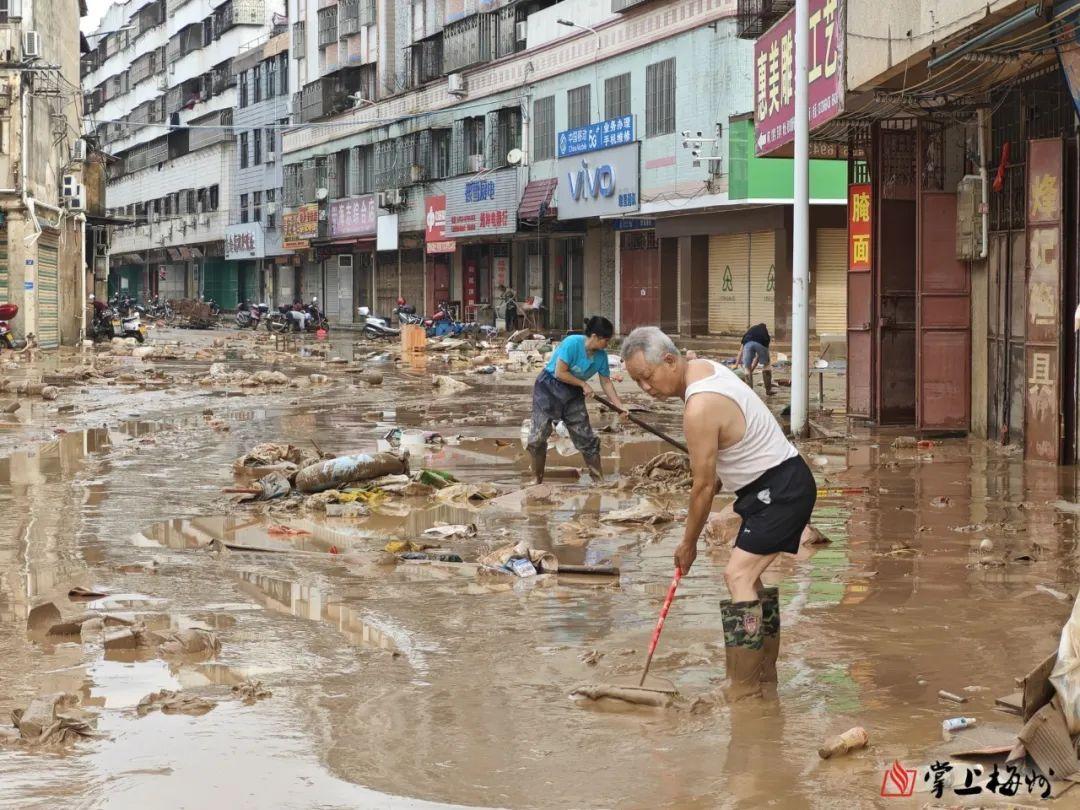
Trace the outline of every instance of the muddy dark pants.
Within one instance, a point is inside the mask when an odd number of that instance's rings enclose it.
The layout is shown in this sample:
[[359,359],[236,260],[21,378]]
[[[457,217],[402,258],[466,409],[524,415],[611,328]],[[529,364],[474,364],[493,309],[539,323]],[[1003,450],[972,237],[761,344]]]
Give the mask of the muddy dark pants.
[[[535,460],[541,458],[546,454],[548,440],[557,421],[562,421],[566,428],[574,445],[583,456],[590,467],[599,462],[600,441],[591,428],[584,395],[580,389],[560,381],[545,369],[538,377],[534,386],[532,422],[528,445],[528,450]],[[542,467],[538,478],[542,478]]]

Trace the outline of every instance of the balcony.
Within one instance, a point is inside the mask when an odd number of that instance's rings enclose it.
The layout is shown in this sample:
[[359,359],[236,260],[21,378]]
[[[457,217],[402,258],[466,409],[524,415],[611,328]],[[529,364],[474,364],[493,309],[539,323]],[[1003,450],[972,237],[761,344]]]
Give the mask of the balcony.
[[757,39],[770,28],[794,6],[794,0],[738,0],[737,13],[737,34],[739,38],[748,39]]
[[225,32],[238,25],[263,25],[265,16],[264,0],[229,0],[216,9],[213,15],[213,25],[214,39],[218,38]]
[[456,72],[468,67],[490,61],[492,57],[492,14],[475,14],[470,17],[447,25],[443,32],[443,69],[447,72]]
[[297,123],[306,123],[345,111],[352,107],[351,94],[360,92],[364,98],[372,98],[374,90],[373,71],[370,66],[344,68],[323,77],[304,86],[300,92],[294,96],[294,113],[298,113],[299,117]]
[[318,44],[321,49],[337,42],[338,38],[338,6],[331,6],[318,10]]
[[375,0],[340,0],[339,27],[341,37],[359,32],[364,27],[375,24]]

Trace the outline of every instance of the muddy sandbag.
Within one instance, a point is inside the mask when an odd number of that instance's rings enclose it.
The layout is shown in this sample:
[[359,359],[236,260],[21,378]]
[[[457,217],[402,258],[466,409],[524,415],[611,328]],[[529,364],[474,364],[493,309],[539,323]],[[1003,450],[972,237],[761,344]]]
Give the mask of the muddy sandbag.
[[658,504],[647,499],[643,499],[637,504],[628,508],[611,512],[600,517],[601,522],[618,523],[635,523],[649,525],[669,522],[673,520],[672,513]]
[[262,385],[277,386],[289,385],[290,380],[283,372],[277,371],[262,370],[253,374],[244,380],[241,385],[247,387],[253,387]]
[[558,571],[558,559],[552,552],[533,548],[523,541],[516,544],[507,545],[480,557],[479,562],[484,565],[499,568],[506,567],[510,560],[523,558],[529,560],[536,568],[538,573],[554,573]]
[[261,478],[256,483],[257,487],[262,491],[256,496],[256,500],[263,501],[271,500],[288,495],[291,491],[292,487],[287,477],[282,472],[273,472]]
[[447,503],[469,506],[481,504],[497,497],[499,492],[492,484],[469,484],[457,483],[435,492],[437,500]]
[[26,629],[30,632],[41,632],[46,630],[61,619],[61,612],[53,602],[46,602],[36,606],[29,611],[26,623]]
[[186,695],[174,690],[163,689],[145,696],[140,700],[136,707],[137,714],[141,717],[153,711],[158,710],[165,714],[185,714],[195,716],[200,716],[206,714],[216,706],[216,702],[206,698],[190,695]]
[[296,490],[306,493],[314,493],[336,488],[359,481],[365,481],[388,475],[408,474],[408,462],[407,455],[400,457],[391,453],[378,453],[376,454],[358,454],[331,459],[305,467],[297,473],[295,481]]
[[589,684],[577,687],[569,693],[572,699],[580,701],[590,701],[613,700],[631,704],[661,708],[667,708],[673,704],[674,696],[668,693],[606,684]]
[[269,442],[256,445],[247,453],[237,459],[234,463],[234,472],[255,475],[264,475],[277,469],[288,474],[322,460],[316,453],[289,444]]
[[163,655],[213,655],[220,651],[221,646],[220,641],[212,631],[197,628],[186,629],[169,631],[161,634],[162,640],[158,647],[158,652]]
[[231,692],[246,705],[251,705],[260,700],[268,698],[272,696],[272,692],[263,686],[262,682],[258,680],[247,679],[241,683],[233,686]]

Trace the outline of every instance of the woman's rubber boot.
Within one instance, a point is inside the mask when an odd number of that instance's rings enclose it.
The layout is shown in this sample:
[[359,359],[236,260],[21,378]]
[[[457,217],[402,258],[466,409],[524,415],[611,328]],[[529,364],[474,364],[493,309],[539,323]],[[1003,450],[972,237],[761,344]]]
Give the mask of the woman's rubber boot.
[[777,671],[777,665],[780,643],[780,620],[779,589],[775,587],[766,587],[757,592],[762,605],[763,659],[761,681],[765,689],[775,694],[778,680]]
[[528,450],[531,461],[531,468],[536,485],[543,483],[546,464],[547,448],[537,448],[529,447]]
[[764,660],[762,614],[762,604],[760,600],[744,602],[738,602],[722,607],[722,615],[728,664],[728,680],[723,691],[728,703],[762,695],[761,677]]
[[763,381],[766,395],[771,396],[774,392],[772,376],[772,371],[768,369],[762,371]]
[[594,483],[602,483],[604,480],[600,454],[593,456],[584,456],[584,460]]

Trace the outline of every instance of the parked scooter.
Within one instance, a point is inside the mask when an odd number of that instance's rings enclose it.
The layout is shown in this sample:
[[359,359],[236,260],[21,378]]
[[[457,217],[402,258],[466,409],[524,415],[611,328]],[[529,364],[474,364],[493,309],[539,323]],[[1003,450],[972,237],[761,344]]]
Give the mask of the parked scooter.
[[162,299],[159,294],[148,301],[146,313],[151,319],[158,320],[171,321],[174,314],[170,302],[166,299]]
[[399,326],[410,325],[423,325],[423,318],[416,314],[416,310],[415,306],[407,304],[403,297],[399,297],[396,302],[396,306],[392,313],[396,318]]
[[220,306],[216,302],[213,298],[208,298],[204,297],[202,302],[209,306],[211,315],[216,317],[220,315],[222,311]]
[[329,330],[329,324],[325,316],[318,307],[318,298],[313,298],[311,304],[305,305],[299,300],[291,306],[279,306],[276,312],[269,313],[266,319],[268,331],[280,333],[290,330],[297,331],[314,332],[320,330]]
[[268,313],[270,308],[268,304],[263,303],[245,302],[238,307],[235,318],[237,327],[241,329],[248,328],[257,329],[263,319]]
[[119,321],[119,316],[113,309],[103,302],[96,300],[95,295],[90,294],[88,300],[93,309],[93,314],[89,326],[89,336],[94,342],[109,341],[117,334],[114,328],[114,318],[118,326],[122,326]]
[[361,332],[362,336],[368,338],[397,338],[400,334],[400,329],[391,326],[386,319],[372,314],[368,307],[363,306],[358,308],[358,313],[364,322]]
[[28,341],[24,339],[16,339],[10,327],[10,322],[17,314],[19,309],[17,304],[12,303],[0,304],[0,349],[4,348],[15,350],[20,350],[26,347]]

